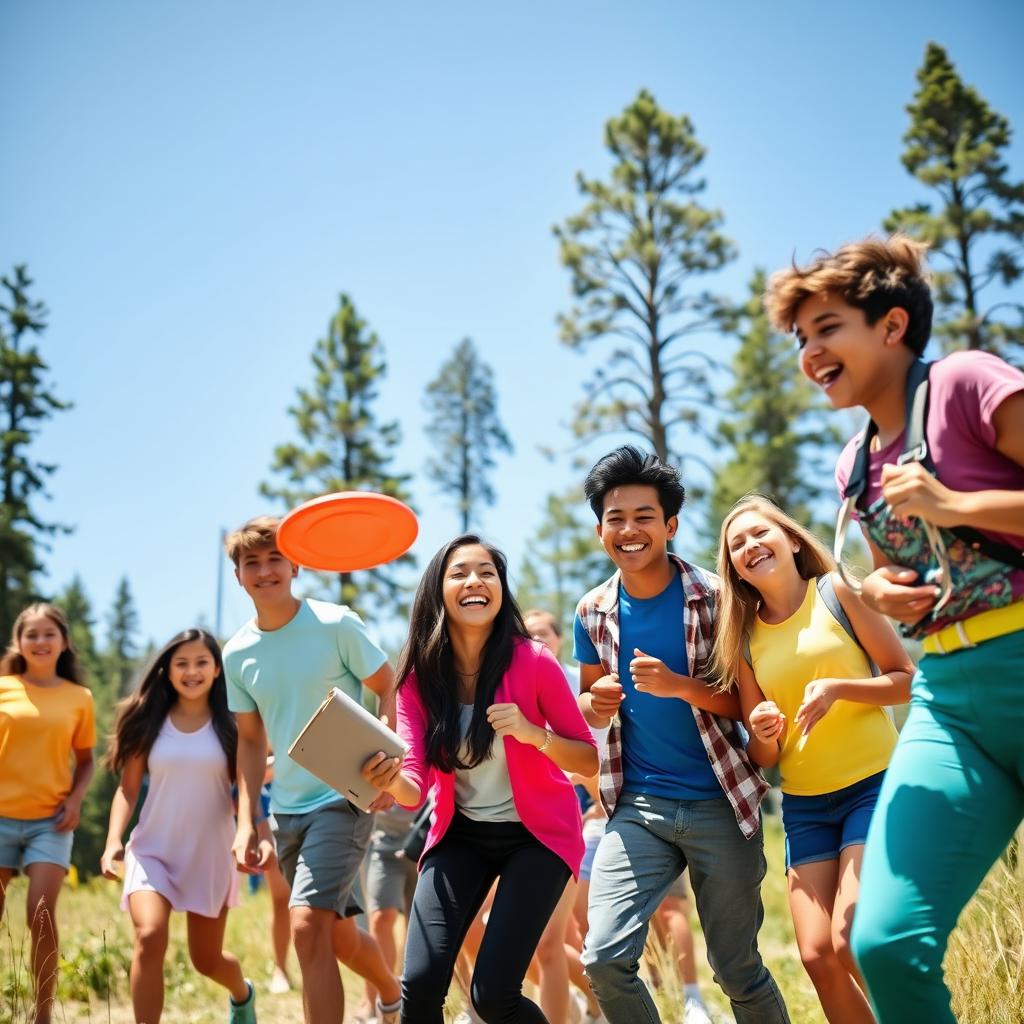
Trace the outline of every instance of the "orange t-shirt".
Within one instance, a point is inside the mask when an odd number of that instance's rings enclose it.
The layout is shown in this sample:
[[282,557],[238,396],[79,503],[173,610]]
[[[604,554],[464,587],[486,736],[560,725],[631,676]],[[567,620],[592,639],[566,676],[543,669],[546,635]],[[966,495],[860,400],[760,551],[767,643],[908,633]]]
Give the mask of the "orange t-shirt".
[[0,816],[25,820],[35,820],[53,815],[70,791],[72,779],[72,753],[74,749],[92,748],[97,740],[92,695],[86,687],[63,680],[56,686],[40,686],[26,682],[17,676],[0,676]]

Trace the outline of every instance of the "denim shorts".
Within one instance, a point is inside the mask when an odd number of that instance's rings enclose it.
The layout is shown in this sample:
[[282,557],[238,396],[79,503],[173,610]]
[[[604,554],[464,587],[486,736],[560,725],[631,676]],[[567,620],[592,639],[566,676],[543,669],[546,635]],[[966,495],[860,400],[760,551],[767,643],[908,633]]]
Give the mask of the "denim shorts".
[[849,846],[865,843],[870,822],[885,773],[881,772],[839,790],[819,795],[805,796],[782,793],[782,811],[786,852],[786,869],[810,862],[838,859],[841,851]]
[[340,917],[357,916],[363,909],[353,895],[353,889],[373,831],[374,815],[362,812],[345,800],[339,800],[309,812],[298,814],[275,813],[271,815],[270,822],[277,846],[278,861],[283,875],[291,888],[289,907],[305,906],[333,911]]
[[74,831],[60,832],[55,831],[56,815],[44,818],[28,820],[0,817],[0,867],[20,871],[32,864],[41,862],[56,864],[67,870],[70,865]]

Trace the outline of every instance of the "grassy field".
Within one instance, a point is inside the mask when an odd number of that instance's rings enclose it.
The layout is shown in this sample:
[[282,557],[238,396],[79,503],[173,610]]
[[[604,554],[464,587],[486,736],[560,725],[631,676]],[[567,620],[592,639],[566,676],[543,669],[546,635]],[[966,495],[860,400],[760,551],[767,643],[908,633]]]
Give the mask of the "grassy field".
[[[954,996],[954,1009],[963,1024],[1020,1024],[1024,1019],[1024,872],[1001,863],[993,870],[980,893],[964,913],[946,960]],[[118,886],[98,880],[74,890],[65,889],[59,908],[62,954],[56,1021],[132,1024],[127,978],[132,942],[126,916],[118,909]],[[794,1024],[825,1024],[811,986],[801,968],[794,941],[783,881],[781,831],[776,821],[769,821],[766,831],[770,871],[763,889],[766,915],[760,938],[761,948],[785,996]],[[176,915],[166,966],[167,994],[165,1024],[212,1024],[226,1019],[226,993],[191,970],[186,951],[183,917]],[[22,1024],[29,1019],[27,948],[22,920],[24,903],[23,882],[15,881],[8,896],[9,913],[0,927],[0,1024]],[[269,904],[265,891],[247,900],[229,916],[227,947],[242,959],[244,971],[264,987],[271,965],[268,928]],[[264,990],[258,994],[260,1024],[294,1024],[302,1019],[300,999],[296,993],[273,997]],[[657,996],[665,1024],[680,1024],[678,991],[670,980]],[[706,964],[700,976],[706,999],[728,1021],[728,1005],[710,979]],[[354,1009],[363,995],[361,982],[346,972],[345,982],[349,1009]],[[705,965],[700,947],[697,962]]]

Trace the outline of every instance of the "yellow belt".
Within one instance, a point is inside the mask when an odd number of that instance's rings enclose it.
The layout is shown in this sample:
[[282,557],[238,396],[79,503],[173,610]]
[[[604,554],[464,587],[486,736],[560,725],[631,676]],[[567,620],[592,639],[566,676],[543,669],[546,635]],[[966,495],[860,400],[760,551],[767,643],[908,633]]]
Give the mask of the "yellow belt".
[[925,654],[946,654],[975,646],[980,643],[1024,628],[1024,600],[1019,600],[1010,605],[982,612],[967,619],[955,622],[926,637],[922,644]]

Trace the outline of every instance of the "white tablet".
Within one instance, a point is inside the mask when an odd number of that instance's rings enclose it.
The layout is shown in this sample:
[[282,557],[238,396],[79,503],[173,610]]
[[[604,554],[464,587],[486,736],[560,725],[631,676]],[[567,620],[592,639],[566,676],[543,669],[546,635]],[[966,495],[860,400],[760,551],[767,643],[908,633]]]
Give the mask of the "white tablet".
[[404,756],[408,748],[399,736],[359,703],[337,688],[333,688],[288,750],[288,755],[297,763],[326,783],[356,806],[365,811],[380,792],[361,776],[361,767],[372,755],[380,751],[389,756]]

